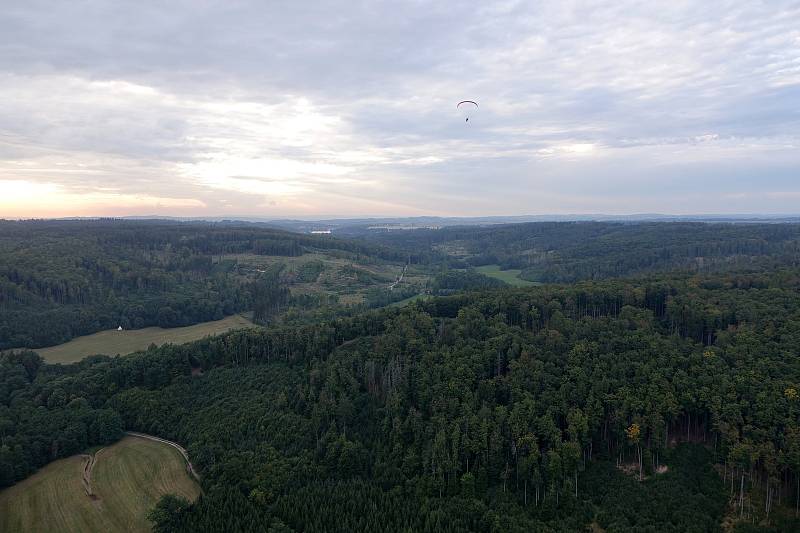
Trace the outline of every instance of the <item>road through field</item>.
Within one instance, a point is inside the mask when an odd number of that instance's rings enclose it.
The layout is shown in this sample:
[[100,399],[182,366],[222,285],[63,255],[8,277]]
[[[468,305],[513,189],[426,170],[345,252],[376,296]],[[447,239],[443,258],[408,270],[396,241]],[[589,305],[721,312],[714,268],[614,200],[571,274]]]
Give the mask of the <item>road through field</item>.
[[199,482],[200,478],[189,459],[188,452],[183,447],[176,443],[159,437],[142,433],[127,431],[126,434],[130,436],[136,437],[163,443],[173,447],[179,451],[184,458],[187,466],[187,472]]
[[150,532],[151,524],[145,516],[162,495],[171,493],[193,500],[201,493],[195,478],[187,474],[185,451],[178,445],[157,437],[127,435],[123,439],[92,454],[77,455],[50,463],[28,478],[0,492],[0,532],[13,531],[104,532]]

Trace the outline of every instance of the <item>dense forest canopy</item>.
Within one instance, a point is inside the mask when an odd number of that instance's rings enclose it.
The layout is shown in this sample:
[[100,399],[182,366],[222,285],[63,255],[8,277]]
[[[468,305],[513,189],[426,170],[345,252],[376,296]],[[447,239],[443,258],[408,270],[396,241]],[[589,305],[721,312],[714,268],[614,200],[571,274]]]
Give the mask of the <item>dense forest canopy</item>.
[[204,494],[196,504],[160,515],[158,529],[174,531],[404,531],[580,531],[593,524],[608,531],[717,531],[726,512],[743,532],[761,522],[786,531],[800,526],[786,509],[796,505],[800,475],[800,270],[784,269],[772,272],[693,276],[678,275],[519,289],[492,289],[429,299],[401,309],[385,309],[308,326],[241,331],[183,346],[167,346],[124,358],[95,357],[70,366],[44,365],[31,353],[3,355],[0,361],[0,483],[11,484],[45,463],[88,445],[112,440],[121,428],[152,433],[184,443],[201,474]]
[[434,254],[449,258],[451,266],[457,267],[498,264],[505,269],[523,269],[522,278],[535,281],[560,283],[587,279],[602,279],[676,270],[691,272],[730,271],[800,265],[800,224],[668,222],[642,223],[598,222],[545,222],[490,226],[468,226],[371,233],[367,239],[401,248],[419,255]]
[[328,236],[304,235],[244,223],[182,223],[162,221],[91,220],[87,221],[0,221],[0,348],[39,347],[62,343],[76,336],[121,326],[126,329],[150,326],[177,327],[215,319],[259,306],[258,297],[274,294],[273,280],[254,284],[258,276],[244,274],[237,269],[235,261],[219,259],[234,254],[249,254],[294,257],[309,251],[321,250],[353,258],[365,256],[404,262],[408,255],[379,245],[342,240]]

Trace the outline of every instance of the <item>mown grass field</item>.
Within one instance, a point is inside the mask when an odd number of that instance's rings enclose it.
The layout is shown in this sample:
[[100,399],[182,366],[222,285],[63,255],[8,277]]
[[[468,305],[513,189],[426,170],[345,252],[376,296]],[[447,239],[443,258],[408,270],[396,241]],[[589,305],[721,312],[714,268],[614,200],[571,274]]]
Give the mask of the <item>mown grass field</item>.
[[91,499],[84,490],[81,482],[84,460],[83,456],[75,456],[51,463],[32,476],[0,493],[0,531],[5,532],[146,532],[152,529],[146,518],[147,513],[162,495],[168,493],[179,494],[192,501],[200,494],[199,487],[186,471],[185,463],[180,453],[169,445],[133,437],[126,437],[117,443],[100,451],[92,476],[92,490],[97,499]]
[[512,269],[508,270],[500,270],[500,266],[495,264],[496,265],[487,265],[475,268],[477,271],[483,274],[500,280],[512,286],[520,287],[524,287],[540,285],[540,283],[530,281],[519,278],[521,271]]
[[125,355],[145,349],[151,344],[161,345],[168,343],[180,344],[200,339],[206,336],[219,334],[235,329],[254,327],[253,323],[242,315],[232,315],[221,320],[202,323],[184,327],[166,329],[155,327],[123,331],[109,330],[73,339],[58,346],[35,349],[48,363],[70,363],[78,361],[90,355],[100,354],[109,355]]

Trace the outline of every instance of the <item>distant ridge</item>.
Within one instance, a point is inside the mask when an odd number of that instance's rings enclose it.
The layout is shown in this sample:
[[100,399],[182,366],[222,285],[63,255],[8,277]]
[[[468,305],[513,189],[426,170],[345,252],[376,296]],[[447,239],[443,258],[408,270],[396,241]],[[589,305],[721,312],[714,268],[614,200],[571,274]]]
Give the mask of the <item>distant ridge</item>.
[[447,217],[431,216],[399,217],[309,218],[277,218],[242,216],[208,217],[122,217],[129,220],[157,219],[181,221],[204,221],[221,223],[228,222],[246,222],[301,232],[328,230],[334,233],[350,233],[357,228],[362,231],[369,226],[396,226],[405,229],[446,227],[444,226],[489,225],[540,222],[588,222],[592,221],[629,223],[646,222],[706,222],[729,223],[800,223],[800,215],[782,214],[712,214],[680,215],[643,213],[626,215],[586,214],[541,215],[492,216],[474,217]]
[[214,221],[241,221],[254,222],[335,224],[339,225],[359,223],[427,223],[444,222],[449,224],[541,222],[564,221],[661,221],[717,221],[724,220],[739,221],[746,220],[769,221],[775,220],[800,222],[800,214],[764,214],[754,213],[732,214],[687,214],[637,213],[621,215],[581,213],[573,214],[530,215],[500,215],[465,217],[419,216],[401,217],[374,216],[342,217],[333,216],[325,217],[264,217],[236,215],[197,217],[149,216],[135,216],[117,217],[125,219],[161,219],[187,221],[201,220]]
[[278,218],[241,215],[186,217],[151,215],[112,217],[62,217],[51,219],[35,219],[40,220],[108,220],[112,219],[138,221],[153,220],[173,221],[177,222],[250,223],[297,231],[332,230],[355,226],[374,225],[410,225],[424,227],[436,227],[466,225],[486,225],[543,222],[587,222],[591,221],[606,222],[693,222],[764,223],[800,223],[800,214],[691,214],[685,215],[650,213],[635,213],[623,215],[595,214],[516,215],[501,215],[470,217],[450,217],[430,216],[396,217],[369,216],[345,218],[333,216],[328,217],[288,218]]

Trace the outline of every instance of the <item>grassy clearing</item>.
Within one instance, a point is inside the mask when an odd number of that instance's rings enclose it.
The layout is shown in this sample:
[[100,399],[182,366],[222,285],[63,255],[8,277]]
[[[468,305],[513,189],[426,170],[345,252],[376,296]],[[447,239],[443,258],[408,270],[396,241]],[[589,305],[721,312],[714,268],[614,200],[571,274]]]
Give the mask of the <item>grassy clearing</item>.
[[184,460],[177,450],[165,444],[132,437],[127,437],[117,443],[100,451],[92,476],[92,487],[97,500],[87,496],[81,484],[84,456],[75,456],[51,463],[32,476],[12,487],[0,492],[0,531],[110,532],[115,531],[146,532],[152,529],[145,516],[161,495],[168,493],[179,494],[192,500],[199,495],[199,487],[186,471]]
[[178,451],[169,445],[134,437],[126,437],[115,445],[102,451],[93,472],[92,479],[93,490],[100,498],[104,513],[120,526],[119,531],[150,531],[150,525],[146,519],[146,514],[162,495],[169,493],[180,495],[192,501],[199,495],[199,486],[187,473],[184,460]]
[[[285,265],[281,275],[289,282],[292,295],[317,294],[338,297],[338,302],[343,305],[357,305],[363,303],[368,293],[376,288],[388,288],[404,270],[403,263],[385,261],[367,257],[359,259],[344,258],[336,255],[316,252],[304,254],[298,257],[266,256],[251,254],[229,254],[221,256],[220,260],[236,262],[242,271],[251,274],[278,264]],[[421,292],[425,287],[429,277],[428,272],[423,269],[411,267],[407,269],[402,285],[415,287]],[[305,266],[312,262],[321,264],[321,269],[314,279],[300,276]]]
[[306,264],[312,262],[320,262],[324,264],[327,271],[335,271],[343,267],[356,266],[361,269],[380,275],[390,275],[399,268],[396,264],[383,261],[370,261],[368,257],[363,261],[358,261],[321,253],[308,253],[294,257],[276,256],[267,256],[252,254],[227,254],[220,257],[221,260],[234,261],[241,266],[252,271],[264,269],[276,264],[283,264],[285,268],[284,272],[297,271]]
[[167,329],[155,327],[123,331],[109,330],[73,339],[64,344],[35,350],[49,363],[73,363],[93,354],[124,355],[145,349],[151,344],[161,345],[168,343],[180,344],[200,339],[206,336],[220,334],[233,329],[239,329],[255,326],[248,319],[240,315],[232,315],[221,320],[206,322],[185,327]]
[[0,492],[0,531],[87,531],[110,531],[110,523],[97,509],[94,502],[87,496],[81,484],[84,459],[80,456],[73,456],[52,463],[18,484]]
[[418,294],[408,298],[389,304],[388,308],[389,307],[401,307],[409,304],[415,301],[422,300],[426,300],[432,296],[425,294]]
[[496,265],[487,265],[475,268],[477,271],[483,274],[500,280],[512,286],[521,287],[526,287],[540,285],[540,283],[526,280],[519,278],[520,270],[511,269],[507,270],[500,270],[500,266],[495,264]]

